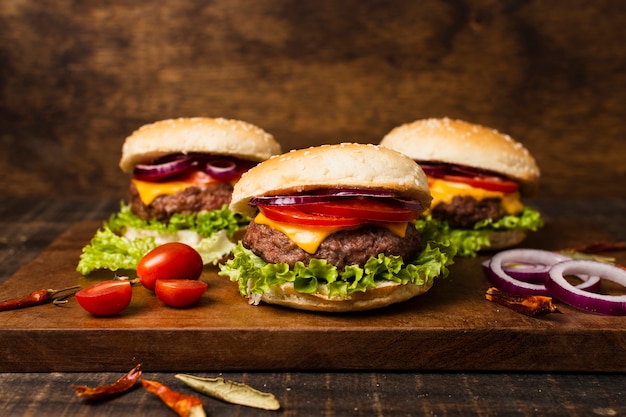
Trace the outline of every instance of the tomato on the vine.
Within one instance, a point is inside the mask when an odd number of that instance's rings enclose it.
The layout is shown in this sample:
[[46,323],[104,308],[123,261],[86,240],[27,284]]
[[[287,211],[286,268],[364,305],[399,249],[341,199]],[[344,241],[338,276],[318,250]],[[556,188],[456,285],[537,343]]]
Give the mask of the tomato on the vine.
[[157,279],[155,286],[155,291],[156,297],[166,305],[174,307],[186,307],[196,302],[203,294],[206,290],[208,285],[204,282],[199,280]]
[[74,295],[79,305],[85,310],[95,316],[112,316],[117,314],[124,310],[130,303],[132,296],[132,290],[131,283],[126,280],[108,280],[94,284],[79,291]]
[[180,242],[170,242],[161,245],[150,251],[141,259],[137,267],[137,274],[142,285],[149,290],[154,290],[157,279],[178,279],[197,280],[201,275],[203,268],[203,262],[201,256],[195,249],[188,245]]

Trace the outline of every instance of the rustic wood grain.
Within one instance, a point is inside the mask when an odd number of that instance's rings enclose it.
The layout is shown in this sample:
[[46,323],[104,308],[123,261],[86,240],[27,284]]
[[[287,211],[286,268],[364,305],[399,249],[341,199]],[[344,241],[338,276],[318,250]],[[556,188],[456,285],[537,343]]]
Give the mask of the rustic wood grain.
[[[228,404],[206,397],[201,397],[208,416],[278,416],[284,417],[303,416],[369,416],[444,415],[460,416],[475,415],[488,416],[513,415],[523,417],[537,416],[558,417],[565,415],[598,416],[622,415],[626,411],[623,390],[626,374],[565,374],[549,375],[533,373],[528,374],[474,373],[338,373],[194,373],[200,376],[213,377],[218,376],[246,383],[274,394],[282,404],[281,411],[266,411]],[[172,412],[153,395],[138,387],[127,394],[109,401],[90,403],[77,398],[70,386],[76,384],[95,386],[108,383],[118,378],[122,373],[99,373],[3,374],[0,384],[0,412],[9,416],[26,416],[51,415],[62,417],[130,415],[173,416]],[[174,378],[173,374],[145,372],[145,377],[163,382],[187,394],[196,394]]]
[[[626,373],[499,372],[305,372],[219,372],[193,372],[201,376],[219,376],[247,383],[275,394],[283,405],[280,416],[339,415],[369,416],[444,415],[501,415],[534,416],[591,415],[608,416],[626,414],[626,401],[623,395]],[[94,386],[107,383],[121,376],[121,372],[100,372],[0,373],[0,415],[15,416],[90,416],[132,415],[168,416],[173,413],[152,395],[139,388],[114,400],[98,403],[85,403],[76,397],[69,385],[80,384]],[[31,260],[61,232],[78,221],[104,219],[117,207],[117,201],[78,199],[0,199],[0,280],[4,281]],[[624,212],[624,200],[606,199],[594,200],[574,202],[556,200],[543,202],[542,209],[553,222],[593,224],[600,235],[614,226],[617,215]],[[230,416],[273,416],[277,413],[234,406],[206,398],[203,403],[209,415]],[[147,372],[146,377],[167,383],[187,393],[192,393],[174,379],[174,372]],[[567,233],[568,239],[576,236],[577,226],[572,226]],[[80,359],[96,363],[101,357],[91,356]],[[622,225],[617,236],[624,240],[624,229]],[[111,353],[102,352],[104,359]],[[538,244],[532,240],[528,244]]]
[[[433,288],[423,296],[384,309],[350,314],[327,314],[311,313],[265,305],[252,307],[239,295],[235,284],[218,275],[215,266],[205,270],[202,278],[210,288],[195,308],[175,309],[163,306],[151,292],[140,286],[134,288],[132,304],[119,316],[104,319],[90,316],[74,302],[61,306],[47,305],[5,312],[0,315],[0,337],[3,341],[0,369],[13,372],[74,371],[122,371],[141,361],[147,371],[162,371],[372,370],[517,371],[626,371],[626,318],[595,315],[560,305],[563,314],[554,314],[541,319],[527,317],[484,300],[484,294],[489,285],[479,265],[485,257],[456,260],[447,279],[438,279]],[[19,271],[0,288],[1,300],[27,293],[40,286],[45,276],[45,287],[62,288],[78,283],[84,286],[116,275],[110,272],[97,273],[90,277],[82,277],[75,270],[82,246],[86,244],[99,226],[99,222],[81,222],[72,226],[23,269]],[[532,247],[550,249],[576,247],[586,242],[606,239],[606,235],[583,225],[553,223],[547,225],[527,243]]]
[[87,196],[124,197],[127,179],[117,167],[123,138],[140,125],[164,118],[195,115],[226,116],[250,121],[273,133],[286,149],[343,141],[376,142],[395,125],[421,118],[447,115],[495,127],[519,139],[535,154],[543,173],[541,197],[598,197],[600,182],[604,195],[625,197],[626,162],[625,119],[626,8],[620,1],[458,1],[365,1],[219,0],[208,2],[181,0],[155,5],[149,2],[75,2],[67,0],[25,0],[0,4],[0,176],[2,196]]

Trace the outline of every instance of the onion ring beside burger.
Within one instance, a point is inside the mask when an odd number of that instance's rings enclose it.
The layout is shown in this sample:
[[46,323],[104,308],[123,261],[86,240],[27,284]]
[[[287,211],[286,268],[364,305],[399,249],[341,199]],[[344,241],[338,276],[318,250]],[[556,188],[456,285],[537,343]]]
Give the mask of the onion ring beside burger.
[[425,173],[414,161],[398,152],[373,145],[346,143],[297,150],[273,157],[246,172],[235,186],[230,207],[233,211],[253,218],[240,243],[233,251],[233,258],[220,265],[220,273],[238,283],[240,293],[256,305],[262,301],[298,309],[331,312],[342,312],[375,309],[406,300],[424,293],[430,289],[436,276],[446,276],[454,254],[450,246],[433,241],[416,227],[416,217],[430,205],[431,198]]

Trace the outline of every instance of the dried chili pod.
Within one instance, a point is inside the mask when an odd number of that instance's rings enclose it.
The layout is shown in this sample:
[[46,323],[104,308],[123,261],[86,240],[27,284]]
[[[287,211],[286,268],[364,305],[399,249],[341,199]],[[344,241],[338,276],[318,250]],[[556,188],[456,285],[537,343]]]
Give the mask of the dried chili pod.
[[276,410],[280,409],[280,404],[273,394],[259,391],[245,384],[226,380],[222,378],[205,378],[184,374],[178,374],[174,376],[183,382],[193,389],[197,391],[215,398],[234,404],[258,408],[268,410]]
[[106,385],[94,387],[80,386],[73,385],[72,388],[74,388],[78,397],[89,399],[103,399],[118,395],[131,389],[135,384],[141,375],[142,373],[141,364],[137,364],[133,369],[113,383]]
[[169,407],[181,417],[206,417],[202,402],[198,397],[190,395],[183,394],[173,390],[167,386],[159,382],[143,379],[141,379],[142,384],[146,390],[156,395]]
[[61,292],[73,290],[80,288],[77,284],[76,286],[69,287],[56,290],[50,289],[41,289],[20,297],[9,299],[0,302],[0,311],[6,311],[40,305],[51,301],[53,296]]
[[531,317],[538,316],[550,313],[558,313],[560,312],[552,302],[552,297],[528,295],[511,295],[503,292],[494,287],[492,287],[487,290],[485,297],[488,300],[494,302]]
[[595,254],[603,252],[620,251],[626,250],[626,242],[604,242],[596,242],[586,245],[571,249],[567,249],[564,251],[577,252],[591,254]]

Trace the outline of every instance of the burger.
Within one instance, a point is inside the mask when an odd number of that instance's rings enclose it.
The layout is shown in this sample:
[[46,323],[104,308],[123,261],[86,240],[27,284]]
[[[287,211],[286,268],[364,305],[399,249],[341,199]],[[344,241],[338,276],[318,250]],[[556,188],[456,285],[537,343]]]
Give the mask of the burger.
[[429,236],[420,233],[416,220],[421,212],[430,205],[431,197],[426,176],[418,164],[401,153],[374,145],[344,143],[290,151],[261,163],[244,174],[235,186],[230,207],[233,211],[252,218],[243,238],[234,249],[232,258],[220,265],[219,274],[237,282],[240,294],[256,306],[261,302],[310,311],[343,312],[373,309],[404,301],[424,293],[430,289],[436,276],[446,276],[453,257],[451,247],[443,242],[431,241]]
[[459,256],[474,256],[481,250],[496,250],[516,245],[523,241],[529,231],[535,231],[543,225],[540,213],[521,202],[523,197],[532,197],[536,193],[540,172],[534,158],[524,146],[509,136],[489,128],[459,120],[431,118],[420,120],[396,127],[383,137],[380,145],[403,153],[417,162],[427,175],[433,200],[431,207],[422,214],[437,222],[439,231],[455,245]]
[[234,213],[228,208],[234,186],[243,172],[273,155],[281,154],[281,147],[269,133],[252,124],[237,120],[218,118],[195,117],[164,120],[142,126],[125,139],[119,164],[122,171],[132,174],[128,195],[128,202],[122,202],[118,213],[112,215],[83,250],[77,270],[85,275],[96,269],[133,269],[145,253],[164,242],[179,241],[186,243],[198,250],[205,264],[214,264],[230,253],[234,245],[235,235],[247,225],[249,218]]

